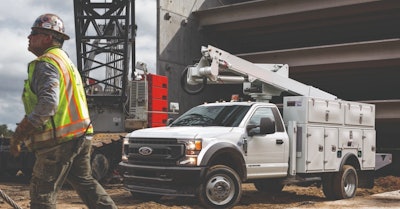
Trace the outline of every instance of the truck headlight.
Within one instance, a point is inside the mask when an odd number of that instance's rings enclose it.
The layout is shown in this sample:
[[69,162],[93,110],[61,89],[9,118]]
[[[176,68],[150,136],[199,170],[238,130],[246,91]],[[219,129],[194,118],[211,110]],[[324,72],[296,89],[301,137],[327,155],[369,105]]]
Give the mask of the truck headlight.
[[202,148],[202,141],[200,140],[190,140],[185,143],[186,147],[186,154],[189,155],[198,155],[200,152]]
[[129,138],[125,137],[123,138],[122,157],[122,162],[126,162],[128,161],[129,143]]
[[179,161],[179,165],[182,165],[193,166],[197,165],[197,158],[202,148],[202,141],[201,139],[198,139],[194,140],[182,140],[178,142],[181,143],[185,144],[186,154],[184,158]]

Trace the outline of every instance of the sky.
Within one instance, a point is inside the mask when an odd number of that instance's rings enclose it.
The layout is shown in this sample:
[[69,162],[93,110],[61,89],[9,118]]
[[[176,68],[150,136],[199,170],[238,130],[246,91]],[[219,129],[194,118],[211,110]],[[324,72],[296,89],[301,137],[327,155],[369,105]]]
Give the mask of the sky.
[[[68,53],[75,64],[76,62],[75,33],[73,4],[73,0],[14,0],[9,1],[0,8],[0,45],[2,49],[0,51],[0,125],[6,124],[10,130],[14,130],[16,125],[24,116],[24,109],[22,103],[21,97],[24,81],[27,77],[27,64],[36,57],[27,50],[28,42],[27,36],[35,19],[42,14],[47,13],[53,13],[58,15],[64,21],[66,33],[72,38],[65,42],[63,47]],[[137,26],[138,26],[136,40],[136,61],[140,61],[146,63],[150,73],[155,73],[156,59],[156,0],[133,0],[135,3],[136,13],[135,17]],[[100,0],[94,1],[95,2],[104,2]]]

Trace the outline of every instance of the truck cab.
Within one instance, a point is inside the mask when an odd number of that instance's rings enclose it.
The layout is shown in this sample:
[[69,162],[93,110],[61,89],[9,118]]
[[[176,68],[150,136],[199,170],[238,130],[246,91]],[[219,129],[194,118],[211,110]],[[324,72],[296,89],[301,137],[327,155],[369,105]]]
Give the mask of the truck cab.
[[[205,187],[202,182],[206,178],[209,169],[215,165],[222,166],[230,172],[233,177],[228,181],[226,177],[216,178],[216,182],[210,183],[206,187],[221,188],[220,193],[232,190],[228,188],[240,187],[241,182],[266,178],[282,178],[287,176],[289,153],[289,140],[279,111],[275,104],[255,102],[223,102],[199,105],[193,108],[185,113],[166,127],[137,130],[127,135],[127,142],[124,150],[127,160],[119,165],[123,167],[124,187],[133,193],[143,193],[160,195],[191,196],[196,196],[198,187]],[[234,196],[241,195],[240,188],[232,189]],[[220,198],[221,194],[214,195]]]

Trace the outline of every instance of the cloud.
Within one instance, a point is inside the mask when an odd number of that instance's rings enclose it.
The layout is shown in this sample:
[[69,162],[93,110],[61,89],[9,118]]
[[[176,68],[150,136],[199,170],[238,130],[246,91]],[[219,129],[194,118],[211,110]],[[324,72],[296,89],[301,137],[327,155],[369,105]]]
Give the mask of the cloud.
[[138,35],[152,34],[156,35],[156,13],[157,15],[156,8],[156,0],[136,0],[136,5],[135,7],[136,13],[135,17],[138,28]]
[[144,35],[136,37],[136,50],[137,48],[136,57],[136,61],[140,61],[146,63],[148,68],[149,72],[155,74],[156,72],[156,66],[155,62],[156,58],[156,49],[155,40],[154,36],[150,35]]
[[16,97],[15,95],[11,94],[5,94],[0,97],[0,110],[1,108],[0,115],[0,124],[6,124],[9,129],[14,130],[16,126],[16,122],[17,123],[22,119],[24,115],[24,111],[23,106],[22,106],[20,97]]
[[156,20],[157,11],[156,10],[156,0],[136,0],[135,11],[136,9],[135,19],[137,26],[136,49],[136,61],[140,61],[146,63],[148,68],[149,72],[155,74],[156,72]]

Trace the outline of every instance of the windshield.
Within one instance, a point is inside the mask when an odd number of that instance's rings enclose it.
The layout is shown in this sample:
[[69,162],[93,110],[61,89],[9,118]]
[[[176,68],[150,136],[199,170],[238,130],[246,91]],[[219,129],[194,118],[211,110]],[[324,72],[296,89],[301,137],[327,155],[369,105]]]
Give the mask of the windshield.
[[173,126],[216,126],[233,127],[237,127],[240,123],[247,112],[250,108],[250,106],[240,105],[231,105],[227,106],[198,106],[191,109],[185,113],[170,125]]

